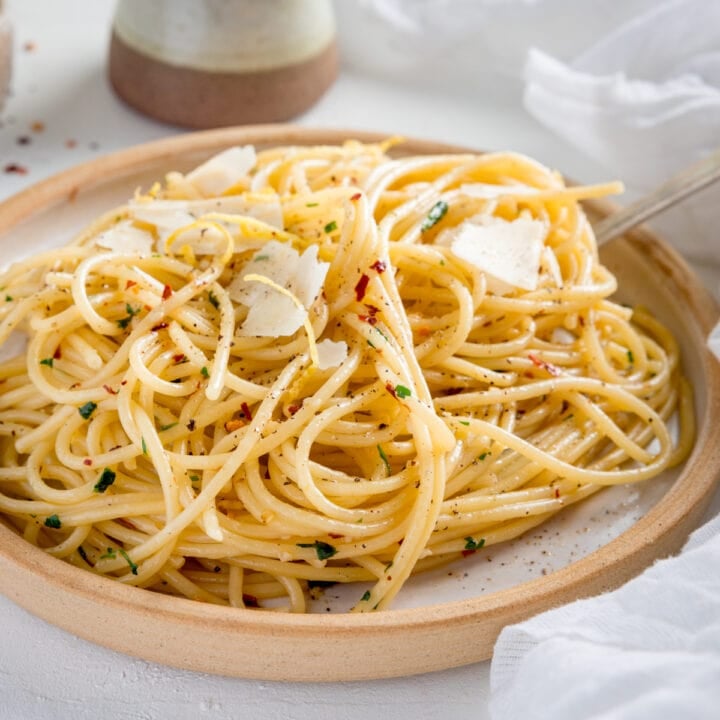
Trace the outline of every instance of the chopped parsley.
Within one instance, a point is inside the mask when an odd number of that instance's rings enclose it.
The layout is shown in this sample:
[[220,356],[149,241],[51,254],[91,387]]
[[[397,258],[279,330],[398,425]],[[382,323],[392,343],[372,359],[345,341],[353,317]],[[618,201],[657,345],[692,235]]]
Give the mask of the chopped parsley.
[[127,328],[132,318],[140,312],[140,309],[135,309],[128,303],[126,303],[126,308],[127,316],[117,321],[118,326],[123,329]]
[[377,446],[378,453],[385,466],[388,477],[391,473],[391,469],[389,461],[387,455],[379,443]]
[[52,368],[53,367],[54,359],[51,357],[47,358],[45,358],[39,361],[39,364],[44,365],[45,365]]
[[52,515],[47,517],[44,522],[45,526],[50,528],[57,529],[61,528],[62,524],[57,514]]
[[312,543],[297,543],[297,546],[303,548],[314,548],[317,556],[319,560],[325,560],[332,557],[337,553],[337,549],[332,545],[325,542],[317,540]]
[[481,538],[477,541],[469,536],[464,538],[466,542],[465,546],[465,550],[469,550],[472,551],[481,549],[485,543],[485,539]]
[[215,295],[212,291],[208,291],[208,297],[209,301],[211,304],[215,309],[219,309],[219,301]]
[[469,421],[461,420],[460,419],[460,424],[467,426],[469,426],[470,422]]
[[200,481],[200,477],[198,475],[194,474],[192,475],[190,475],[189,478],[191,481],[191,483],[196,483]]
[[361,596],[361,601],[369,601],[371,594],[369,590],[366,590],[362,597]]
[[253,261],[266,261],[270,259],[270,256],[267,254],[258,254],[260,255],[256,255],[253,259]]
[[125,550],[119,547],[118,551],[123,558],[125,559],[128,564],[133,575],[138,575],[138,567],[131,559]]
[[143,454],[145,455],[149,454],[147,452],[147,447],[146,442],[144,437],[141,437],[141,446]]
[[106,553],[100,556],[100,559],[115,559],[116,557],[116,552],[110,547],[108,547]]
[[13,297],[9,295],[6,295],[5,297],[5,301],[7,302],[11,302],[13,301]]
[[440,221],[448,211],[448,205],[445,201],[440,200],[433,206],[424,220],[421,226],[423,232],[428,230]]
[[628,349],[627,354],[627,359],[629,364],[634,364],[634,355],[632,351]]
[[398,384],[395,388],[395,392],[397,397],[404,398],[411,396],[411,390],[404,385]]
[[100,493],[104,493],[109,486],[113,484],[116,478],[116,473],[108,468],[105,468],[101,474],[100,477],[94,486],[94,491]]
[[310,203],[306,203],[306,207],[316,207],[320,204],[316,202],[312,202]]
[[324,229],[325,233],[330,233],[337,229],[337,222],[335,221],[331,221],[324,226]]
[[209,372],[207,367],[205,366],[204,365],[201,369],[201,374],[206,378],[210,377],[209,376]]
[[174,423],[164,424],[166,425],[161,425],[159,429],[161,432],[164,431],[168,430],[178,425],[178,422],[172,422]]
[[83,419],[89,419],[98,406],[95,402],[89,401],[83,405],[78,408],[78,410]]
[[482,461],[492,453],[489,452],[483,452],[482,454],[478,456],[478,460]]

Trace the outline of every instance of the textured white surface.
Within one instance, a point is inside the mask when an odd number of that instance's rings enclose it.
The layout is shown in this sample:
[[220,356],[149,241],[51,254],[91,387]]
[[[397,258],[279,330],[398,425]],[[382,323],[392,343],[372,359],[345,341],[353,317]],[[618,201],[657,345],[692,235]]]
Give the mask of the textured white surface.
[[[488,663],[420,677],[339,685],[270,683],[238,680],[175,670],[120,655],[74,637],[31,616],[0,595],[0,720],[95,720],[129,720],[257,718],[357,718],[392,717],[397,720],[445,717],[455,720],[487,718]],[[0,199],[49,175],[105,152],[180,132],[136,114],[114,97],[106,80],[105,62],[113,0],[64,0],[11,0],[6,7],[15,30],[13,94],[0,118],[0,156],[3,165],[14,163],[28,170],[26,174],[0,172]],[[519,88],[500,83],[490,92],[467,92],[461,74],[436,77],[434,83],[403,85],[396,79],[360,75],[345,69],[335,87],[299,121],[306,125],[353,128],[406,134],[490,149],[510,148],[525,152],[585,182],[606,180],[606,172],[533,121],[519,107]]]

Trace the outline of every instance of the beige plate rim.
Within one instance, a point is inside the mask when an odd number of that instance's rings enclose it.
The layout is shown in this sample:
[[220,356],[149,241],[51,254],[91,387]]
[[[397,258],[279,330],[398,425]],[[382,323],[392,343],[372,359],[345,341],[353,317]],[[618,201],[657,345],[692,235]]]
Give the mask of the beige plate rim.
[[[720,366],[705,348],[704,337],[718,316],[717,305],[678,253],[643,227],[627,235],[624,239],[649,258],[677,291],[689,314],[695,352],[702,353],[701,366],[707,386],[708,401],[704,416],[698,419],[699,431],[694,452],[673,487],[644,517],[613,541],[579,561],[539,579],[487,595],[419,608],[391,610],[371,614],[293,615],[224,608],[157,594],[120,584],[66,564],[29,545],[0,524],[0,590],[24,608],[80,636],[116,650],[177,667],[241,677],[277,680],[353,680],[405,675],[462,665],[490,657],[496,636],[504,626],[559,604],[618,586],[658,558],[677,550],[701,517],[720,475]],[[182,135],[140,145],[79,165],[41,182],[0,204],[0,234],[40,211],[70,201],[92,186],[162,163],[170,170],[175,157],[192,153],[209,153],[234,144],[335,144],[350,137],[369,142],[385,139],[387,135],[349,130],[311,129],[286,124],[222,129]],[[406,147],[414,153],[458,152],[466,149],[430,141],[411,139]],[[590,203],[590,213],[601,216],[613,210],[609,203]]]

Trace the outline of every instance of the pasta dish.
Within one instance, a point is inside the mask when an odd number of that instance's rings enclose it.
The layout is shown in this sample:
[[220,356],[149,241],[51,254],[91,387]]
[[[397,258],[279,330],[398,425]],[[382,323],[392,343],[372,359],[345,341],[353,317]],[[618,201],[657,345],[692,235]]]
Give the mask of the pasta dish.
[[[353,611],[385,610],[411,574],[433,568],[518,536],[606,486],[648,480],[686,457],[693,439],[692,407],[674,338],[647,310],[613,303],[616,280],[599,260],[593,232],[579,201],[620,191],[619,183],[568,188],[560,176],[525,156],[507,153],[390,157],[392,142],[312,147],[230,148],[185,174],[176,172],[95,221],[69,245],[15,263],[0,276],[0,342],[25,337],[25,349],[0,363],[0,518],[20,536],[55,557],[119,582],[211,603],[304,612],[310,590],[334,583],[360,583]],[[679,432],[669,432],[670,418],[678,418]]]

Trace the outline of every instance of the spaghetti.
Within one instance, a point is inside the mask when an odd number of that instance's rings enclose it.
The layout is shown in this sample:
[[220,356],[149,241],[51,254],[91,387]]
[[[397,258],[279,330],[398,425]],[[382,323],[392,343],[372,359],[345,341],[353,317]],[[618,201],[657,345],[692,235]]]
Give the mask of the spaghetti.
[[[410,575],[517,536],[606,486],[649,479],[685,457],[694,436],[689,392],[678,366],[678,350],[670,333],[646,312],[609,301],[616,281],[599,262],[592,229],[577,201],[619,191],[618,184],[567,188],[559,176],[525,157],[509,153],[388,158],[388,146],[347,142],[344,146],[230,149],[186,175],[177,173],[95,222],[69,246],[16,263],[1,276],[0,341],[19,330],[28,338],[25,353],[0,363],[0,512],[6,524],[53,556],[122,582],[212,603],[305,611],[308,587],[332,583],[371,582],[354,607],[357,612],[386,608]],[[680,420],[679,439],[673,444],[667,422],[675,414]]]

